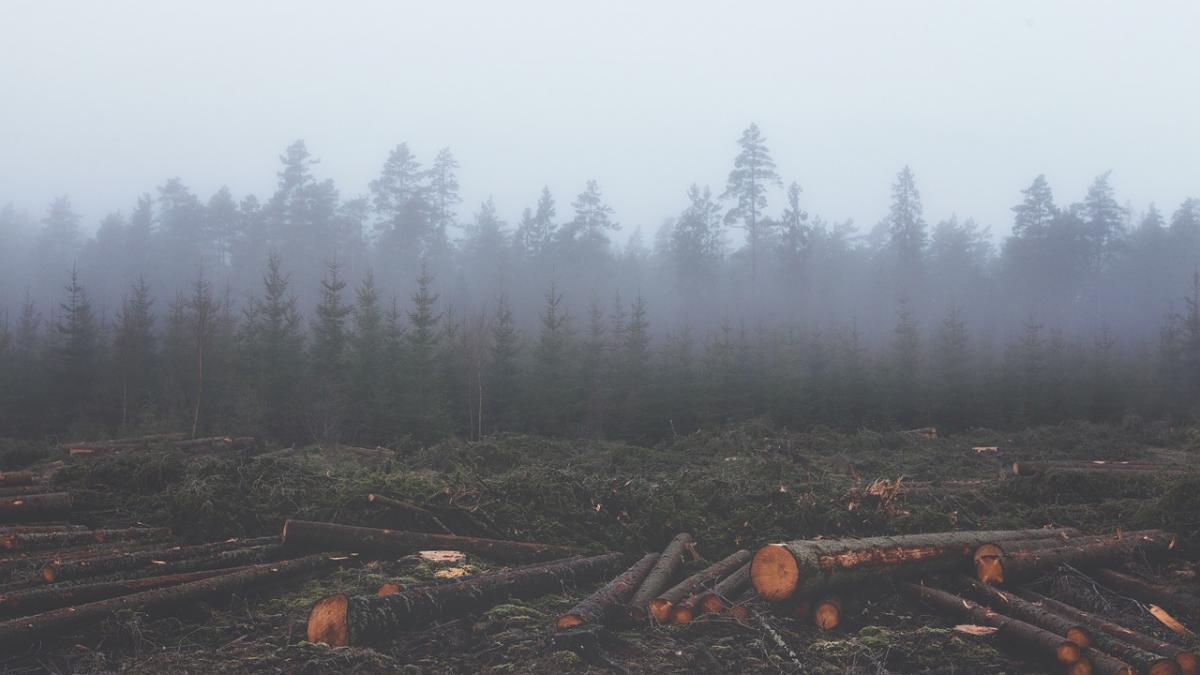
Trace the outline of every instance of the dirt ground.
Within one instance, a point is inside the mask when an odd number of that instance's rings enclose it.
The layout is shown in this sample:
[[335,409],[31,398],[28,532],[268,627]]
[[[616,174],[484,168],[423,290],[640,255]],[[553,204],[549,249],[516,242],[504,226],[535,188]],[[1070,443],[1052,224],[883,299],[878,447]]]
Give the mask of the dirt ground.
[[[473,443],[453,442],[380,460],[316,447],[194,456],[174,451],[152,451],[66,461],[52,482],[75,495],[79,523],[95,526],[167,525],[188,542],[278,533],[284,518],[295,517],[372,526],[400,526],[396,514],[366,501],[369,492],[443,508],[482,534],[633,552],[657,550],[678,531],[690,531],[708,560],[780,539],[984,528],[1068,526],[1091,532],[1164,527],[1178,534],[1185,552],[1200,543],[1200,477],[1110,479],[1057,476],[1014,478],[1009,467],[1016,460],[1060,458],[1141,459],[1155,457],[1193,463],[1200,454],[1200,430],[1131,421],[1118,428],[1073,424],[1008,433],[980,430],[928,439],[918,434],[814,430],[794,433],[762,421],[691,434],[654,448],[585,440],[559,440],[513,435]],[[411,556],[368,564],[165,616],[126,612],[102,624],[0,656],[0,671],[18,673],[231,673],[254,672],[341,673],[595,672],[1052,673],[991,639],[958,636],[949,621],[898,598],[891,588],[864,589],[853,602],[846,627],[827,633],[763,607],[745,623],[722,617],[704,618],[684,627],[620,626],[555,634],[552,619],[592,589],[571,587],[529,602],[512,602],[428,629],[399,635],[374,649],[330,648],[305,642],[304,621],[311,602],[332,591],[371,593],[384,581],[417,582],[446,573],[441,566]],[[1038,581],[1038,585],[1161,636],[1163,629],[1138,605],[1069,571]],[[983,480],[976,489],[865,496],[864,488],[875,480]],[[0,467],[11,469],[61,458],[56,450],[11,442],[0,446]],[[1160,564],[1132,560],[1133,569],[1186,585],[1197,585],[1195,565],[1176,560]],[[489,569],[489,561],[468,556],[462,572]],[[974,446],[998,446],[999,453],[975,453]],[[1194,628],[1200,617],[1179,617]]]

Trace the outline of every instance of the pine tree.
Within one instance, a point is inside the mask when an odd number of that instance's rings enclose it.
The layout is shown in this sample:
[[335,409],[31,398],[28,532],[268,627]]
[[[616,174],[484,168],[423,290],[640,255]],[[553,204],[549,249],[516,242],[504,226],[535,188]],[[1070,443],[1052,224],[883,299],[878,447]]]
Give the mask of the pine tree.
[[427,173],[431,225],[437,238],[444,241],[447,237],[447,230],[454,225],[455,218],[454,207],[462,201],[459,195],[459,185],[456,174],[459,164],[448,147],[439,151]]
[[614,210],[604,202],[597,181],[588,180],[584,191],[580,193],[572,205],[575,214],[573,219],[558,230],[558,234],[568,248],[585,261],[594,262],[596,258],[606,252],[610,243],[608,232],[619,229],[619,224],[613,220]]
[[631,307],[628,321],[621,339],[619,395],[622,427],[626,438],[643,438],[647,431],[648,379],[651,363],[649,325],[646,304],[640,293]]
[[181,303],[176,311],[182,333],[176,338],[190,349],[193,366],[191,379],[194,383],[191,414],[191,437],[196,437],[202,428],[202,414],[206,411],[206,385],[216,344],[220,309],[212,294],[211,287],[202,275],[198,275],[189,298]]
[[514,431],[520,429],[519,403],[522,399],[518,358],[521,348],[521,335],[516,326],[507,298],[502,295],[498,303],[492,327],[490,363],[487,392],[488,407],[491,412],[489,428],[495,431]]
[[349,364],[351,437],[368,439],[373,444],[388,442],[396,431],[392,411],[398,410],[401,404],[391,376],[398,368],[398,360],[389,359],[389,331],[379,301],[379,296],[373,275],[368,272],[356,291],[356,301],[353,313],[353,331],[349,338]]
[[320,301],[316,308],[316,316],[311,328],[309,359],[311,366],[312,416],[311,423],[314,437],[324,442],[336,442],[342,433],[347,411],[350,384],[347,378],[349,363],[347,322],[354,308],[342,300],[346,284],[340,277],[338,262],[330,261],[321,282]]
[[435,310],[439,296],[432,290],[433,276],[423,266],[417,281],[417,288],[411,297],[413,307],[407,314],[408,328],[403,341],[405,363],[404,394],[404,429],[421,443],[429,443],[441,438],[450,431],[450,419],[441,373],[438,368],[441,355],[442,334],[440,326],[443,317]]
[[802,207],[800,202],[801,186],[793,181],[788,187],[786,193],[787,204],[780,218],[781,236],[779,246],[780,255],[787,268],[794,271],[799,269],[811,252],[812,227],[808,222],[808,213]]
[[72,428],[77,423],[86,427],[95,424],[101,350],[99,327],[93,314],[87,293],[79,281],[77,270],[72,268],[70,282],[66,287],[67,297],[60,305],[60,318],[56,325],[59,340],[57,354],[57,399],[63,411],[64,428]]
[[725,218],[728,224],[740,223],[740,227],[745,229],[751,256],[752,280],[757,278],[759,247],[770,236],[765,230],[770,223],[761,217],[768,204],[767,191],[772,186],[783,186],[758,125],[752,123],[743,133],[739,141],[740,151],[734,161],[734,167],[728,177],[726,189],[720,198],[736,200],[735,206],[728,211]]
[[541,328],[538,340],[533,351],[533,362],[534,376],[531,389],[532,401],[529,409],[535,428],[542,434],[561,435],[567,431],[576,397],[573,389],[570,375],[572,340],[569,312],[563,306],[563,297],[552,284],[546,295],[545,308],[541,316]]
[[707,187],[702,190],[694,183],[688,191],[689,206],[681,213],[672,230],[671,243],[671,252],[680,282],[686,296],[693,297],[700,291],[702,284],[715,278],[723,250],[722,223],[720,213],[720,207],[712,197],[712,193]]
[[116,318],[116,329],[113,346],[115,371],[120,401],[120,426],[123,431],[127,431],[135,421],[144,418],[143,414],[153,403],[153,391],[155,386],[157,365],[156,342],[154,327],[153,303],[149,287],[143,279],[139,279],[126,298]]
[[540,263],[544,261],[558,235],[558,227],[555,222],[556,208],[554,199],[548,187],[544,187],[538,200],[535,211],[526,208],[515,236],[517,244],[525,256]]
[[926,224],[923,218],[923,211],[920,197],[911,169],[906,166],[899,172],[892,188],[892,203],[888,219],[889,237],[889,246],[896,257],[902,285],[901,292],[912,293],[916,291],[915,284],[921,269],[923,255],[927,241]]
[[375,227],[378,237],[379,254],[392,265],[399,263],[406,267],[424,258],[430,252],[431,234],[429,207],[424,173],[406,143],[401,143],[390,152],[379,177],[370,183],[373,209],[377,215]]
[[970,363],[970,343],[968,330],[957,307],[952,307],[947,313],[937,333],[934,371],[937,378],[934,393],[936,400],[935,409],[939,423],[952,429],[961,429],[970,424],[973,407],[972,397],[975,390],[974,373]]
[[263,281],[263,295],[253,299],[246,311],[242,332],[242,371],[248,379],[246,390],[251,396],[253,421],[270,437],[289,442],[304,441],[302,412],[307,408],[303,395],[304,338],[301,332],[301,319],[295,298],[289,291],[289,280],[278,257],[271,255]]
[[1059,212],[1055,205],[1051,188],[1048,184],[1044,175],[1038,175],[1027,189],[1022,191],[1024,198],[1022,203],[1011,208],[1015,215],[1012,231],[1014,237],[1039,240],[1044,238],[1053,220]]

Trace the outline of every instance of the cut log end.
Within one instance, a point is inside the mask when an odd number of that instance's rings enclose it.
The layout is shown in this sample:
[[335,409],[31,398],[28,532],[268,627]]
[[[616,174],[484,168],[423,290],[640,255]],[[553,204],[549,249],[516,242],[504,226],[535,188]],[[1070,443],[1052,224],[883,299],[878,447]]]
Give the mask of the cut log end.
[[658,623],[665,623],[669,621],[673,604],[672,602],[661,598],[657,598],[650,601],[648,608],[649,613]]
[[1180,668],[1182,675],[1200,675],[1200,659],[1193,653],[1189,651],[1182,651],[1174,657]]
[[338,593],[326,597],[316,602],[310,612],[307,627],[307,638],[310,643],[325,643],[333,647],[345,646],[349,645],[348,608],[349,604],[348,597],[342,593]]
[[976,549],[974,556],[974,563],[977,579],[983,583],[995,585],[1001,585],[1004,581],[1003,569],[1001,561],[1003,553],[1002,548],[996,544],[984,544]]
[[755,555],[751,565],[751,578],[753,586],[760,596],[769,601],[780,601],[789,598],[794,592],[799,582],[800,570],[794,555],[785,546],[774,544],[762,547]]
[[746,621],[750,615],[750,610],[747,606],[739,604],[731,607],[726,611],[726,614],[740,621]]
[[47,583],[55,583],[57,576],[57,572],[53,565],[54,564],[48,564],[42,567],[41,573],[42,579]]
[[1073,642],[1082,648],[1086,648],[1090,646],[1091,642],[1090,632],[1085,628],[1080,626],[1076,626],[1066,630],[1066,635],[1067,639]]
[[1081,658],[1068,666],[1066,671],[1067,675],[1094,675],[1094,667],[1090,659],[1086,658]]
[[686,606],[680,605],[673,607],[670,613],[670,623],[678,625],[684,625],[690,623],[694,617],[693,609]]
[[1176,661],[1172,659],[1165,659],[1155,663],[1147,671],[1149,675],[1180,675],[1182,671]]
[[1059,662],[1068,665],[1073,664],[1079,661],[1083,658],[1082,650],[1079,645],[1071,641],[1065,641],[1056,647],[1056,656]]
[[396,594],[400,592],[401,588],[399,584],[388,582],[390,583],[385,583],[380,586],[377,592],[377,597],[384,597]]
[[556,621],[556,629],[563,630],[581,625],[585,622],[583,618],[574,614],[566,614],[559,617]]
[[836,603],[828,601],[824,601],[817,604],[813,611],[813,622],[819,629],[828,631],[836,629],[840,624],[840,610]]
[[696,605],[702,613],[720,613],[727,607],[720,597],[713,593],[706,593],[698,598]]

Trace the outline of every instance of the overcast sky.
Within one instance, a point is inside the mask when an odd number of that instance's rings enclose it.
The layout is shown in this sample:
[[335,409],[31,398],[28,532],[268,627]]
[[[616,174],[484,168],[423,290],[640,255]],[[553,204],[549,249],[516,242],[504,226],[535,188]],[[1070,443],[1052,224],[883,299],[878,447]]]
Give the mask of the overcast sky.
[[1119,197],[1140,210],[1152,199],[1168,214],[1186,196],[1200,196],[1200,2],[1012,2],[699,2],[489,2],[225,2],[0,0],[0,198],[38,213],[53,196],[67,192],[91,225],[107,210],[129,210],[136,196],[178,175],[204,198],[223,183],[239,194],[270,195],[282,148],[301,137],[347,197],[363,193],[393,145],[406,140],[425,162],[446,145],[460,158],[464,219],[490,194],[511,222],[547,183],[559,199],[561,215],[587,178],[596,178],[626,229],[641,224],[649,232],[683,207],[685,188],[694,181],[722,190],[739,134],[751,120],[762,126],[785,181],[799,180],[810,212],[871,227],[887,211],[889,184],[901,165],[913,166],[931,223],[956,211],[1006,233],[1019,192],[1038,173],[1046,173],[1061,204],[1078,199],[1094,175],[1111,168]]

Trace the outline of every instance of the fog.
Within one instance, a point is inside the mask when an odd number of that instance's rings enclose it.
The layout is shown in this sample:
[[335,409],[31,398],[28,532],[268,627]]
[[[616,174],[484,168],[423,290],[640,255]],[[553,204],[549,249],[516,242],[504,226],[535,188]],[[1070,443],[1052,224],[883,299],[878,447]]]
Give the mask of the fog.
[[[382,441],[399,434],[483,433],[503,428],[554,432],[607,432],[647,438],[665,431],[627,422],[652,407],[630,373],[678,380],[677,392],[656,391],[660,406],[689,408],[687,387],[733,387],[720,373],[743,373],[743,399],[713,403],[707,419],[771,412],[829,424],[952,422],[1020,423],[1076,416],[1179,415],[1200,392],[1200,287],[1190,283],[1200,264],[1200,94],[1194,81],[1196,3],[999,2],[715,3],[577,3],[9,2],[0,11],[0,373],[73,385],[57,418],[31,422],[30,433],[84,421],[114,429],[131,425],[127,404],[118,418],[103,390],[142,371],[141,398],[152,414],[204,426],[198,399],[220,398],[188,364],[207,350],[225,350],[226,406],[281,371],[366,358],[365,336],[385,323],[391,360],[360,361],[360,374],[391,365],[395,396],[428,399],[434,379],[454,423],[357,421],[351,435]],[[1050,370],[1098,399],[1045,399]],[[255,421],[283,437],[298,425],[268,411]],[[946,412],[962,385],[974,393],[973,412]],[[270,369],[257,356],[267,343],[292,345]],[[129,330],[153,364],[128,362]],[[325,409],[321,428],[354,425]],[[282,398],[278,410],[305,410],[314,403]],[[509,366],[520,374],[503,386],[494,379]],[[251,424],[228,408],[223,423]]]

